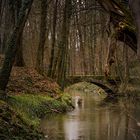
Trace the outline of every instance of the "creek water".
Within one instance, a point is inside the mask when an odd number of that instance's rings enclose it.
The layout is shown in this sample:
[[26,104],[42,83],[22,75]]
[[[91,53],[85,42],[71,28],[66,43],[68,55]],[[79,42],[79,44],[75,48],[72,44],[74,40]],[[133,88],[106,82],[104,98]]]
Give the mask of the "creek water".
[[[70,90],[72,91],[68,91],[72,94],[73,101],[75,105],[75,110],[71,111],[66,114],[57,115],[53,115],[46,119],[43,119],[41,123],[41,127],[46,136],[46,140],[140,140],[140,105],[139,101],[135,101],[132,99],[120,99],[119,101],[111,102],[113,103],[108,103],[95,99],[95,95],[91,93],[82,92],[77,90]],[[80,103],[78,103],[78,98],[82,99]]]

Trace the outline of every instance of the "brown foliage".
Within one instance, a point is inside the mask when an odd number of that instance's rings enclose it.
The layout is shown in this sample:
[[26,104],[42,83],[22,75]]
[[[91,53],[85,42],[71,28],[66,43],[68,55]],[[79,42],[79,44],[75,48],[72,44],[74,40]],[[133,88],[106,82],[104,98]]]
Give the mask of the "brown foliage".
[[50,95],[53,96],[56,94],[60,93],[60,89],[57,83],[54,81],[37,73],[37,71],[33,69],[25,68],[14,67],[12,71],[11,77],[8,85],[8,89],[7,89],[9,93],[19,94],[20,93],[45,93]]

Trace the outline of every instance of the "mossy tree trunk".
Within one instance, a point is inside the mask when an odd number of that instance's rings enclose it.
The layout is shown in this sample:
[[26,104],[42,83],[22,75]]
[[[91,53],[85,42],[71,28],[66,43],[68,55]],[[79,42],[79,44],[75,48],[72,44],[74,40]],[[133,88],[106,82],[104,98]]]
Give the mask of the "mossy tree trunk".
[[[17,43],[19,39],[19,38],[22,34],[25,24],[29,14],[29,12],[31,8],[33,1],[34,0],[23,0],[22,7],[20,8],[19,17],[16,24],[14,29],[13,32],[9,38],[9,40],[7,44],[7,49],[5,53],[5,57],[3,65],[0,72],[0,85],[1,97],[3,97],[7,94],[4,92],[6,89],[6,87],[8,83],[9,79],[13,64],[14,64],[14,62],[16,54],[18,48]],[[3,96],[2,94],[3,92]]]

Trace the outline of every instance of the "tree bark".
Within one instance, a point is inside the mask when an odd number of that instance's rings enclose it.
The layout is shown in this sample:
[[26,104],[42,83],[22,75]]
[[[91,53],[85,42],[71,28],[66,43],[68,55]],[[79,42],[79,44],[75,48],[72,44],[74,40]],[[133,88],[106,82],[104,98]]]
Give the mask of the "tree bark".
[[22,38],[23,40],[22,36],[21,34],[21,38],[20,36],[17,42],[18,49],[17,52],[15,60],[15,66],[22,67],[26,66],[25,65],[24,59],[23,56],[23,49],[22,40],[23,42]]
[[[23,36],[22,34],[19,38],[19,41],[18,39],[17,44],[18,48],[15,60],[15,66],[22,67],[26,66],[25,65],[24,59],[23,56],[23,43],[22,45],[23,40]],[[21,6],[22,2],[21,0],[16,0],[15,3],[14,16],[15,20],[14,18],[14,23],[15,25],[18,19]]]
[[36,65],[36,70],[41,74],[43,74],[44,69],[43,65],[44,66],[43,62],[44,58],[44,49],[46,38],[46,31],[47,17],[47,0],[41,0],[41,18],[40,31],[40,35],[39,44],[37,52]]
[[135,22],[137,30],[137,54],[139,61],[140,59],[140,1],[138,0],[129,0],[129,4],[132,11],[132,12]]
[[62,32],[62,36],[60,42],[60,49],[59,47],[60,51],[60,54],[58,66],[58,76],[57,81],[61,87],[63,91],[65,84],[66,73],[67,67],[67,63],[68,47],[68,41],[69,29],[70,25],[71,11],[71,0],[65,0],[65,6],[63,12],[63,21]]
[[53,68],[54,63],[54,59],[55,55],[54,57],[55,51],[55,46],[56,38],[55,40],[56,33],[56,29],[57,15],[57,8],[58,0],[56,0],[55,3],[53,15],[53,24],[52,39],[52,43],[51,47],[52,45],[51,52],[50,63],[48,72],[48,76],[52,78],[54,77]]
[[22,4],[22,7],[21,7],[18,20],[12,34],[9,39],[8,43],[7,44],[7,49],[5,53],[5,57],[3,65],[0,72],[0,89],[1,93],[5,93],[4,94],[0,96],[3,96],[1,97],[6,96],[6,94],[7,93],[1,92],[6,90],[6,87],[8,83],[9,79],[13,64],[15,59],[16,53],[18,48],[17,47],[17,42],[19,38],[22,34],[25,24],[26,21],[28,17],[29,13],[30,10],[33,2],[33,0],[24,0]]

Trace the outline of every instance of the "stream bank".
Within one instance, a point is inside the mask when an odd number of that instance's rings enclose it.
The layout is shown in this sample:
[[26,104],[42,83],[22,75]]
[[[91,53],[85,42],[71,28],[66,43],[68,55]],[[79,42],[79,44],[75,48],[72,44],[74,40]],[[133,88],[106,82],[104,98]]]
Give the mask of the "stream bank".
[[46,77],[39,75],[36,71],[32,69],[20,68],[14,68],[9,82],[7,90],[8,96],[7,100],[5,101],[0,100],[0,140],[25,140],[23,139],[29,140],[33,139],[34,140],[43,140],[44,138],[44,134],[40,131],[39,127],[40,121],[43,117],[46,117],[51,114],[60,114],[68,111],[72,109],[73,109],[72,103],[71,100],[71,96],[67,94],[62,92],[56,82]]
[[44,95],[38,95],[24,94],[26,95],[22,95],[10,96],[8,99],[8,103],[4,102],[5,101],[0,101],[0,139],[3,140],[10,140],[15,139],[22,140],[24,139],[29,140],[33,139],[36,140],[40,140],[44,138],[44,136],[41,132],[38,127],[40,123],[40,120],[44,117],[46,117],[51,114],[60,114],[66,112],[71,109],[72,109],[71,98],[68,94],[64,94],[60,97],[57,99]]

